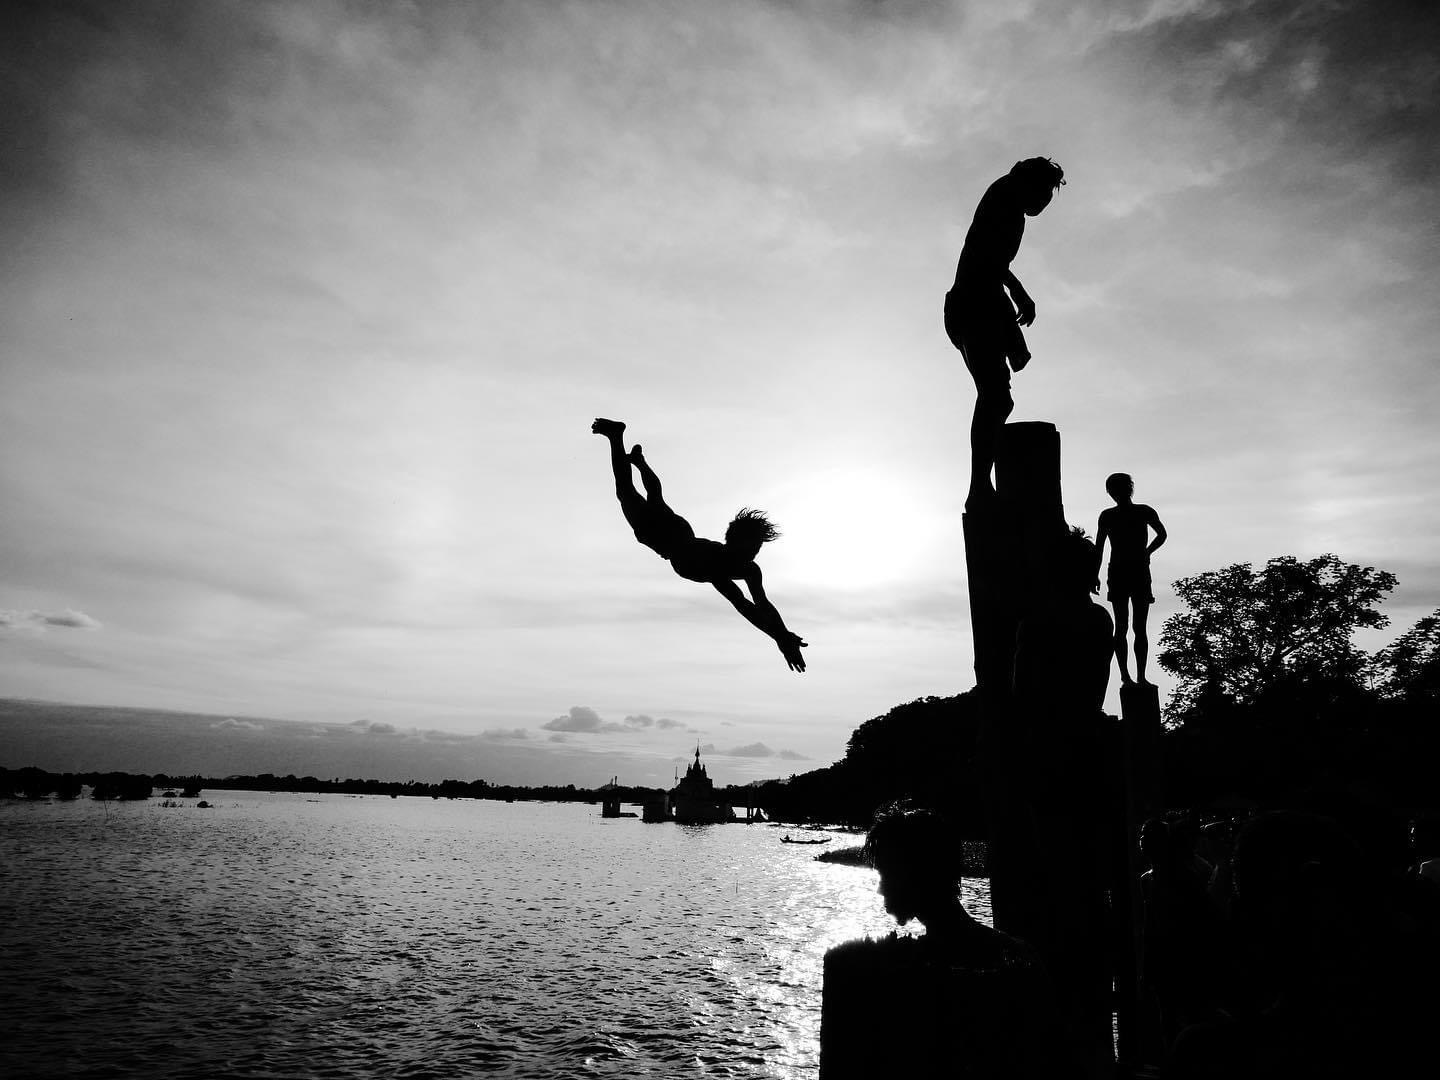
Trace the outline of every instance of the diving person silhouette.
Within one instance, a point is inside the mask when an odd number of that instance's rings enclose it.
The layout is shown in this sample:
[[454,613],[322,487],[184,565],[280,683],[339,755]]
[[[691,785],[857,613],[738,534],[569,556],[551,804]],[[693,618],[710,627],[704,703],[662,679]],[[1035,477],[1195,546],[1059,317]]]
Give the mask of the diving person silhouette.
[[[616,493],[625,517],[640,542],[670,562],[672,569],[684,579],[712,585],[745,619],[775,641],[791,670],[804,673],[806,665],[800,650],[808,644],[786,627],[779,613],[766,596],[757,557],[763,544],[780,536],[763,512],[746,508],[739,511],[727,527],[723,543],[696,536],[690,524],[664,501],[661,483],[637,443],[627,454],[623,440],[625,423],[597,417],[591,431],[608,438]],[[631,467],[639,471],[645,494],[641,495],[634,486]],[[751,594],[748,598],[735,582],[743,581]]]

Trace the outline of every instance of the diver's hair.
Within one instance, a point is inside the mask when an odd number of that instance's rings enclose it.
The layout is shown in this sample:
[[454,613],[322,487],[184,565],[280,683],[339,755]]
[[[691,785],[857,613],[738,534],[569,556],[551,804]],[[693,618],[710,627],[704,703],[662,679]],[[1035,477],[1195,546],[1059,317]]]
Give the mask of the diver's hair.
[[1105,482],[1105,489],[1112,498],[1119,499],[1122,494],[1133,494],[1134,481],[1130,474],[1118,472],[1108,476]]
[[1047,184],[1054,189],[1065,184],[1064,172],[1061,166],[1049,158],[1036,157],[1016,162],[1010,171],[1012,175],[1023,177],[1024,179]]
[[743,507],[728,525],[725,534],[725,543],[768,542],[778,538],[781,534],[763,511]]
[[958,882],[962,876],[963,859],[959,842],[942,817],[934,811],[916,806],[907,800],[898,800],[876,811],[874,822],[867,835],[863,850],[868,864],[885,871],[898,870],[910,876]]

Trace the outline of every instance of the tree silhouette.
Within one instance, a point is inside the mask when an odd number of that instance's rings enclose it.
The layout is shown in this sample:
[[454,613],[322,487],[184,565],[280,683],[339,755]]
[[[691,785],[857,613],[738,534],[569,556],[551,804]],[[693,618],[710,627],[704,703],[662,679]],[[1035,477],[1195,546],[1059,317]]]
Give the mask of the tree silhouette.
[[1411,628],[1375,656],[1378,692],[1388,699],[1415,699],[1440,695],[1440,608],[1421,619]]
[[1355,629],[1384,627],[1389,620],[1375,608],[1395,586],[1396,577],[1390,572],[1348,563],[1330,553],[1304,562],[1290,555],[1273,558],[1259,571],[1247,562],[1177,580],[1173,589],[1190,610],[1169,617],[1161,631],[1159,662],[1179,680],[1170,701],[1171,718],[1181,723],[1218,699],[1244,705],[1255,703],[1277,684],[1311,680],[1362,686],[1371,661],[1352,641]]

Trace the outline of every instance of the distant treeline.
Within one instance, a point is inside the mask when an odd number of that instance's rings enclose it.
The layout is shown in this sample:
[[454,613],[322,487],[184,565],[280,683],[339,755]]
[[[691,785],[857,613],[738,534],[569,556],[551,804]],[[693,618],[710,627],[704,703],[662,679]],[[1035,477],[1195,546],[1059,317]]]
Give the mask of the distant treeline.
[[86,787],[91,788],[91,797],[100,800],[143,800],[151,797],[156,779],[146,775],[137,775],[121,772],[51,773],[33,766],[13,770],[0,767],[0,798],[26,798],[37,799],[53,796],[62,800],[73,800],[80,797]]
[[330,793],[525,801],[598,802],[607,794],[618,795],[622,801],[638,803],[661,794],[659,789],[620,786],[612,790],[579,788],[572,784],[533,787],[491,784],[484,780],[463,781],[448,779],[435,783],[346,778],[320,779],[313,776],[275,775],[208,777],[198,775],[132,774],[122,772],[53,773],[34,767],[11,769],[0,767],[0,797],[76,799],[89,787],[94,799],[140,800],[151,797],[157,789],[171,789],[186,797],[197,797],[201,791],[218,789],[308,793]]
[[850,736],[844,758],[832,765],[791,777],[726,788],[720,793],[734,805],[758,805],[774,820],[788,822],[817,822],[869,826],[878,808],[902,797],[945,813],[964,837],[981,841],[986,834],[975,759],[980,729],[979,696],[972,690],[958,696],[922,698],[896,707],[860,725]]
[[[1426,811],[1440,810],[1440,789],[1433,780],[1433,763],[1440,758],[1440,696],[1430,692],[1385,696],[1354,680],[1317,678],[1285,678],[1247,702],[1216,695],[1202,696],[1162,738],[1163,789],[1167,806],[1188,808],[1290,805],[1303,794],[1320,790],[1357,792],[1394,806]],[[927,697],[897,706],[855,728],[840,762],[799,775],[716,789],[718,797],[736,807],[760,807],[773,821],[869,825],[878,807],[903,797],[947,813],[963,836],[979,840],[985,835],[976,753],[980,735],[980,704],[974,690],[950,697]],[[86,786],[96,798],[146,798],[157,788],[187,792],[220,789],[594,803],[611,793],[625,803],[642,803],[663,793],[647,787],[579,788],[572,784],[529,787],[450,779],[435,783],[265,775],[219,777],[46,772],[38,768],[0,769],[0,797],[76,798]]]

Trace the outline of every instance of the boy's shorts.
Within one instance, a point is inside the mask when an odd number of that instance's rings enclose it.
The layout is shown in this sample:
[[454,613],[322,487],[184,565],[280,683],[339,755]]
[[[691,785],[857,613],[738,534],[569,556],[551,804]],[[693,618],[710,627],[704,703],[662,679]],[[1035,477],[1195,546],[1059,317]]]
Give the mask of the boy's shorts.
[[696,539],[693,529],[685,519],[663,504],[658,507],[643,500],[645,511],[638,524],[631,520],[632,530],[637,540],[668,561],[682,548]]
[[944,312],[946,332],[952,344],[960,351],[978,389],[983,392],[1008,392],[1010,385],[1010,365],[1017,371],[1023,367],[1030,356],[1012,304],[1002,291],[992,294],[958,294],[953,290],[947,293]]
[[1107,599],[1112,602],[1126,600],[1135,603],[1154,604],[1151,575],[1148,563],[1128,564],[1117,565],[1113,560],[1109,565],[1107,580]]

